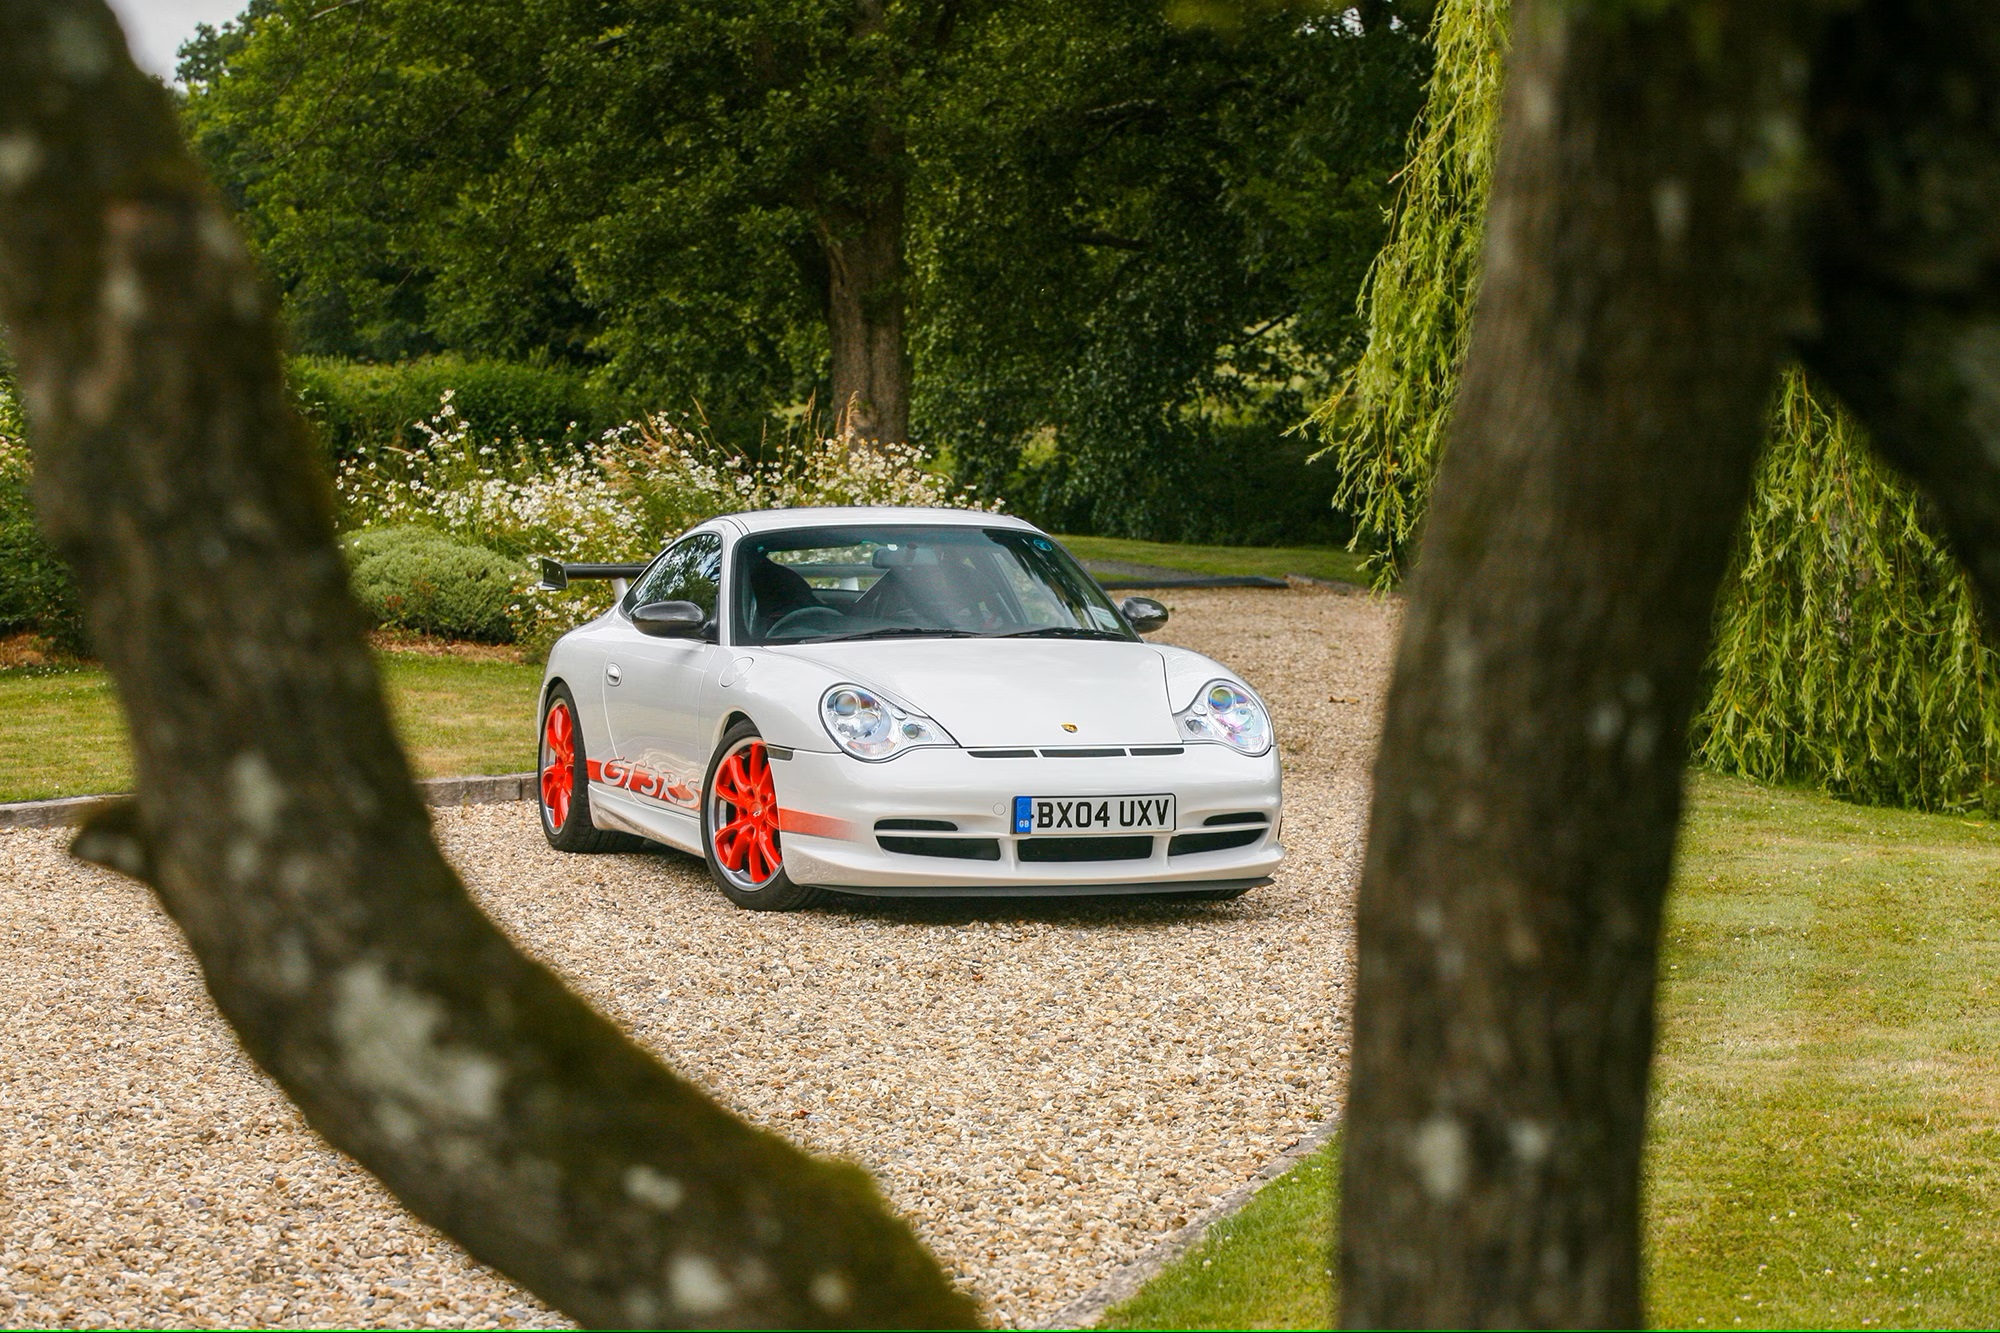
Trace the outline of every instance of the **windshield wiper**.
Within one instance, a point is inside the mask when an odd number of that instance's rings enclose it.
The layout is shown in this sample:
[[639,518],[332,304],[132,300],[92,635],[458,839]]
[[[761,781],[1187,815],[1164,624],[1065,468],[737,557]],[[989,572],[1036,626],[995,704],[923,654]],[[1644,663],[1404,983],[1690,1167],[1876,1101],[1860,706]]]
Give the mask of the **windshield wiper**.
[[985,635],[988,638],[1041,637],[1081,638],[1123,642],[1129,641],[1126,636],[1108,630],[1068,626],[1051,626],[1034,629]]
[[909,627],[893,627],[853,633],[787,641],[797,643],[823,643],[909,636],[945,638],[983,637],[964,630],[907,626]]

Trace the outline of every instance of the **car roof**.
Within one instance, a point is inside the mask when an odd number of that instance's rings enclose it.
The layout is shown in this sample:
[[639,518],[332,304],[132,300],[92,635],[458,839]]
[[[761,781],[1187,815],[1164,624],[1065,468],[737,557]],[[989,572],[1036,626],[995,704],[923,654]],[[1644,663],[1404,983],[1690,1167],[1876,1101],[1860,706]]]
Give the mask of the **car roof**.
[[828,527],[891,524],[930,524],[956,526],[1003,527],[1039,532],[1034,526],[1014,516],[973,510],[921,507],[874,506],[870,507],[804,507],[751,511],[719,516],[715,521],[728,523],[744,534],[802,527]]

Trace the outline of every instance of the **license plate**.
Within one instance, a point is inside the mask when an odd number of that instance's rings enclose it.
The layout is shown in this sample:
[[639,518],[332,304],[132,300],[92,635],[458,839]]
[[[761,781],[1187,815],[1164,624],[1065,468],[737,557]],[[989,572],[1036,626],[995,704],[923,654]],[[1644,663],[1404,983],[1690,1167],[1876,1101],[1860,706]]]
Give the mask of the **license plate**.
[[1013,832],[1023,835],[1069,835],[1105,833],[1170,831],[1176,827],[1176,799],[1172,794],[1100,797],[1045,797],[1017,796],[1014,800]]

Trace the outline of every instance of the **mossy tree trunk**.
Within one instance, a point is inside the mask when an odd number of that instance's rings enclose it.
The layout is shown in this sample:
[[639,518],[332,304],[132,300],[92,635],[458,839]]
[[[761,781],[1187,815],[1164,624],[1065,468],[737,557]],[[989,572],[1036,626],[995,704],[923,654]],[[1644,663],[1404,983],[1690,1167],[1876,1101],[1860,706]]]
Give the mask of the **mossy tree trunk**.
[[20,363],[44,524],[77,572],[92,633],[131,719],[137,800],[85,829],[78,853],[149,881],[199,957],[210,992],[252,1056],[279,1081],[316,1129],[379,1176],[413,1211],[574,1318],[598,1325],[967,1325],[973,1310],[856,1168],[821,1161],[728,1115],[597,1015],[479,913],[436,847],[390,725],[332,536],[329,494],[281,378],[275,311],[225,213],[184,153],[166,91],[132,67],[115,21],[100,0],[0,0],[0,311]]
[[1389,701],[1359,914],[1359,990],[1343,1196],[1343,1320],[1351,1325],[1632,1325],[1641,1321],[1638,1203],[1660,917],[1678,819],[1686,740],[1719,584],[1742,516],[1780,367],[1795,354],[1847,401],[1888,457],[1929,492],[1991,609],[2000,606],[2000,64],[2000,13],[1974,0],[1624,4],[1608,0],[1519,2],[1477,316]]

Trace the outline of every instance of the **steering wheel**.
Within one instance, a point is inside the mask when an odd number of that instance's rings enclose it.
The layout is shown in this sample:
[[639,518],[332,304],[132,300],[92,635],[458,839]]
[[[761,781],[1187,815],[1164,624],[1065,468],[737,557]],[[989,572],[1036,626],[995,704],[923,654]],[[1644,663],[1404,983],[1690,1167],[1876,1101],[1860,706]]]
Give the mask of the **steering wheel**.
[[813,606],[796,609],[782,616],[770,626],[765,635],[767,639],[835,629],[850,617],[833,607]]

